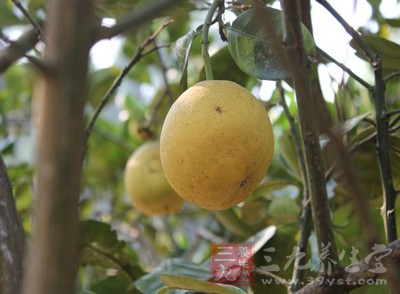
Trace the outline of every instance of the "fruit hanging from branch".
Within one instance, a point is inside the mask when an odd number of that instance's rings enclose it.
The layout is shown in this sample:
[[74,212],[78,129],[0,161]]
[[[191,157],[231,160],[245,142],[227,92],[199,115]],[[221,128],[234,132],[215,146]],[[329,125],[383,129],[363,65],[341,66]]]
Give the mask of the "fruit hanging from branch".
[[164,172],[169,182],[174,189],[182,198],[203,208],[214,210],[222,210],[233,206],[245,200],[256,188],[265,175],[271,163],[274,145],[274,138],[271,123],[267,113],[263,106],[248,90],[237,84],[229,81],[216,81],[211,80],[198,83],[184,92],[172,106],[166,118],[161,132],[160,145],[161,160]]
[[177,211],[183,206],[184,202],[171,187],[166,179],[162,169],[160,159],[159,142],[151,142],[141,145],[131,156],[126,165],[124,177],[125,188],[134,207],[140,212],[146,215],[166,215]]

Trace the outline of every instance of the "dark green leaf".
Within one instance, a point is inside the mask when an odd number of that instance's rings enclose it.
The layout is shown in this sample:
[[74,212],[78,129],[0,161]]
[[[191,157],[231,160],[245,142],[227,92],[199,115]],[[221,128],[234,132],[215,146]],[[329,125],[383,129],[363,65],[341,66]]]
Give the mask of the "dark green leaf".
[[[215,54],[211,57],[211,61],[214,79],[217,80],[229,80],[246,87],[250,77],[241,70],[234,61],[229,51],[228,45],[221,49]],[[205,72],[205,68],[201,71],[199,80],[206,80]]]
[[[240,68],[248,74],[254,77],[265,80],[281,80],[290,77],[290,68],[287,63],[285,53],[283,49],[283,16],[282,11],[266,7],[260,7],[247,10],[236,18],[231,27],[227,26],[229,48],[233,58]],[[302,26],[304,45],[307,55],[315,56],[316,52],[315,45],[312,36],[304,25]]]
[[112,230],[110,225],[100,222],[92,220],[82,222],[83,232],[83,237],[81,247],[80,259],[82,265],[89,264],[98,265],[107,268],[117,269],[122,271],[130,277],[133,281],[143,275],[143,272],[137,264],[138,260],[138,256],[136,254],[125,242],[118,239],[116,231]]
[[[363,35],[362,38],[366,43],[372,50],[380,55],[382,59],[382,68],[385,74],[388,74],[392,72],[400,70],[400,45],[384,38],[374,35]],[[350,44],[356,51],[356,55],[365,60],[371,62],[353,39]]]
[[221,224],[228,230],[237,235],[243,237],[248,237],[254,233],[253,228],[245,223],[238,217],[233,208],[223,210],[215,212],[216,217]]
[[[204,293],[221,294],[246,294],[244,291],[237,287],[229,285],[225,285],[213,283],[196,279],[190,277],[174,275],[165,274],[161,274],[162,280],[170,289],[182,289],[200,292]],[[157,293],[166,293],[164,289]]]
[[127,294],[136,294],[140,293],[134,286],[132,281],[126,277],[121,275],[117,275],[115,276],[107,277],[107,278],[101,281],[92,287],[91,288],[90,290],[97,294],[122,293]]

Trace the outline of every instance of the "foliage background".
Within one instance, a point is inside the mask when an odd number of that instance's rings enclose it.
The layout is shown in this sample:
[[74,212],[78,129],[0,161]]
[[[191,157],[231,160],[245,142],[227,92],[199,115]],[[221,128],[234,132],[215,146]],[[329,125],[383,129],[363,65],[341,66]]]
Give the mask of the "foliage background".
[[[254,194],[243,204],[222,213],[207,212],[187,203],[179,213],[166,217],[146,217],[134,210],[128,200],[122,182],[125,164],[131,153],[144,142],[158,137],[165,116],[172,102],[180,93],[181,67],[176,52],[176,41],[203,22],[208,4],[204,1],[188,1],[164,12],[164,16],[134,28],[117,37],[120,43],[113,65],[101,69],[91,61],[87,103],[85,107],[86,119],[89,120],[106,91],[131,58],[139,45],[167,19],[173,18],[174,22],[161,32],[152,46],[170,46],[157,50],[141,59],[124,79],[117,92],[101,112],[88,143],[81,188],[80,212],[84,235],[81,246],[81,258],[77,286],[81,293],[139,293],[153,293],[162,285],[157,273],[164,272],[186,275],[202,279],[208,278],[208,257],[209,243],[221,241],[238,242],[244,241],[269,226],[277,227],[264,246],[277,248],[271,259],[283,269],[299,237],[298,217],[301,210],[302,183],[294,144],[287,117],[283,111],[278,91],[272,89],[265,95],[261,82],[244,74],[233,61],[215,26],[211,28],[210,48],[215,79],[228,79],[238,82],[262,97],[273,121],[276,143],[274,161],[266,178]],[[0,146],[12,184],[17,207],[29,245],[32,228],[35,197],[35,138],[38,126],[38,110],[42,93],[40,75],[37,68],[25,59],[21,59],[0,76]],[[367,90],[346,74],[339,79],[331,76],[331,86],[334,92],[334,100],[327,103],[336,126],[344,131],[343,139],[348,147],[355,146],[374,131],[373,109]],[[328,177],[329,201],[338,249],[345,253],[342,264],[350,264],[349,253],[353,247],[360,250],[359,260],[371,252],[360,236],[359,224],[351,198],[339,174],[333,172]],[[399,19],[386,19],[379,11],[380,0],[369,0],[372,11],[371,20],[376,26],[359,28],[360,33],[369,37],[368,44],[382,54],[384,73],[388,75],[400,70]],[[370,210],[378,228],[384,228],[379,209],[383,203],[379,172],[374,146],[370,141],[352,154]],[[0,28],[4,35],[16,36],[31,26],[11,1],[2,1],[0,5]],[[128,9],[140,10],[147,1],[125,1],[99,0],[95,2],[97,16],[105,22],[120,18]],[[187,78],[189,86],[205,78],[199,37],[193,40],[190,52]],[[390,147],[395,189],[400,189],[400,140],[397,129],[399,115],[392,118]],[[391,79],[387,84],[388,110],[397,111],[400,105],[398,97],[400,90],[398,79]],[[40,21],[45,20],[46,8],[42,0],[28,0],[23,2],[30,14]],[[289,84],[284,83],[285,98],[291,112],[296,118],[296,107],[293,91]],[[330,149],[330,142],[321,137],[327,171],[335,162]],[[311,235],[309,257],[316,268],[318,262],[315,236]],[[385,287],[372,286],[358,290],[362,293],[384,293]],[[44,45],[40,43],[28,54],[40,59]],[[256,276],[253,293],[264,293],[265,286],[260,284],[260,277]],[[285,286],[268,286],[268,293],[286,292]],[[255,259],[258,266],[265,265],[262,247]],[[276,274],[290,279],[292,270],[286,269]],[[385,243],[384,230],[380,229],[380,242]],[[6,48],[7,42],[2,38],[0,48]],[[359,54],[348,44],[351,54]],[[355,14],[359,1],[353,1]],[[381,38],[391,40],[395,43],[383,42]],[[236,1],[246,5],[248,1]],[[313,26],[325,26],[322,22]],[[309,276],[317,274],[315,269]]]

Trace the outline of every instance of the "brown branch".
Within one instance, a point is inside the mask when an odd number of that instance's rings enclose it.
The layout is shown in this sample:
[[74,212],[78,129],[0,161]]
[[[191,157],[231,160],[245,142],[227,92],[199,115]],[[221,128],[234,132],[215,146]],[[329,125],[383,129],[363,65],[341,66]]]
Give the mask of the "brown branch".
[[[388,245],[381,251],[380,255],[373,256],[369,255],[361,261],[350,265],[342,272],[334,276],[328,278],[320,276],[315,278],[314,280],[295,293],[298,294],[347,293],[351,290],[365,286],[366,282],[370,283],[379,281],[380,278],[384,278],[391,279],[390,275],[394,272],[392,270],[395,265],[400,263],[400,240],[396,240]],[[378,273],[376,268],[381,268],[384,273]]]
[[151,1],[146,5],[140,8],[129,13],[120,19],[114,26],[108,27],[100,27],[96,33],[95,41],[103,39],[109,39],[118,35],[132,28],[136,28],[142,24],[156,18],[160,16],[164,13],[166,9],[169,9],[174,6],[180,4],[184,0],[160,0],[158,1]]
[[[283,8],[285,26],[284,39],[284,48],[288,63],[291,68],[292,77],[296,94],[301,131],[308,173],[308,183],[310,191],[311,204],[314,223],[314,227],[317,237],[319,250],[321,253],[322,247],[329,245],[328,249],[330,258],[334,261],[332,270],[334,274],[338,269],[338,258],[328,202],[322,157],[317,130],[317,123],[314,116],[310,115],[316,109],[314,104],[311,87],[310,68],[308,60],[304,50],[301,28],[300,27],[298,1],[281,0],[281,4]],[[328,268],[327,260],[324,260],[324,267]]]
[[83,142],[84,136],[83,111],[85,102],[90,43],[92,35],[91,26],[93,16],[91,0],[55,0],[49,2],[49,9],[45,29],[48,42],[45,50],[44,61],[48,69],[44,74],[45,88],[43,100],[40,112],[41,117],[38,138],[37,181],[36,191],[37,197],[34,232],[24,279],[23,294],[40,294],[47,293],[68,294],[76,292],[76,274],[78,261],[80,232],[78,207],[81,184],[81,174],[83,155]]
[[9,46],[4,49],[0,52],[0,74],[7,70],[14,63],[21,58],[25,56],[25,55],[29,50],[33,49],[39,40],[37,33],[35,29],[31,29],[23,34],[17,41],[11,42]]
[[18,294],[21,290],[23,271],[24,236],[24,232],[18,216],[13,195],[12,188],[2,156],[0,154],[0,274],[0,293],[5,294]]

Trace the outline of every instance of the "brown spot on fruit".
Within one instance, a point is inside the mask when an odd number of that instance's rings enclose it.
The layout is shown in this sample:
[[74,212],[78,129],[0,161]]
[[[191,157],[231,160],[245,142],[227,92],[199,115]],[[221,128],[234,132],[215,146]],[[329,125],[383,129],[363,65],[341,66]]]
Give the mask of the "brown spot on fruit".
[[215,109],[215,111],[219,112],[217,113],[222,113],[222,108],[220,106],[216,106]]

